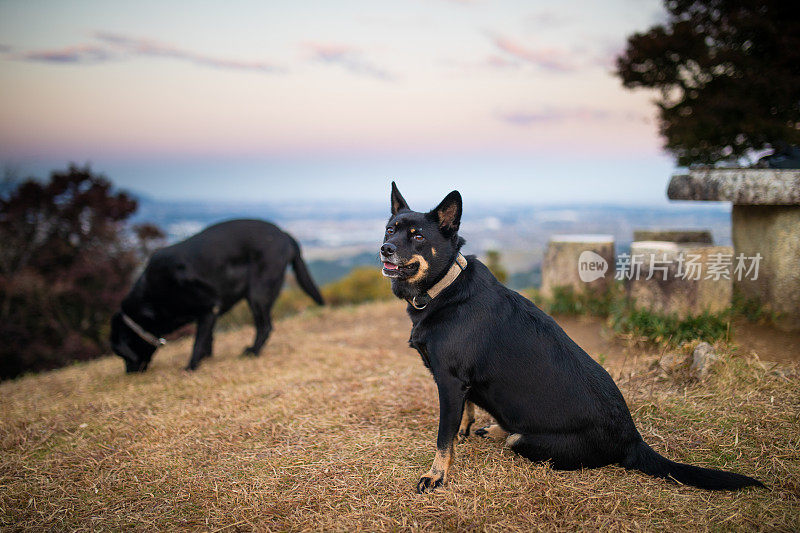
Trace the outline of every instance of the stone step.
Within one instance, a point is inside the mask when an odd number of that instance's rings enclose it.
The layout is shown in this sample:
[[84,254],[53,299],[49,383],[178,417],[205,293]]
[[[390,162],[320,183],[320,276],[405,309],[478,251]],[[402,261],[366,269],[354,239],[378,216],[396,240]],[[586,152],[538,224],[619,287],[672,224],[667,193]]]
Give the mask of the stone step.
[[626,266],[623,255],[619,259],[618,268],[628,266],[617,271],[624,280],[628,294],[636,307],[667,315],[676,314],[681,317],[709,312],[716,313],[728,309],[732,300],[732,283],[734,264],[733,248],[728,246],[717,246],[693,243],[687,244],[659,241],[640,241],[632,243],[629,259]]
[[713,238],[710,230],[669,229],[640,229],[634,231],[634,241],[663,241],[679,243],[694,243],[713,244]]
[[607,292],[614,277],[615,253],[615,243],[613,235],[597,234],[556,235],[550,238],[542,266],[542,279],[541,292],[544,297],[551,298],[556,287],[571,287],[575,293],[584,293],[588,291],[597,296]]

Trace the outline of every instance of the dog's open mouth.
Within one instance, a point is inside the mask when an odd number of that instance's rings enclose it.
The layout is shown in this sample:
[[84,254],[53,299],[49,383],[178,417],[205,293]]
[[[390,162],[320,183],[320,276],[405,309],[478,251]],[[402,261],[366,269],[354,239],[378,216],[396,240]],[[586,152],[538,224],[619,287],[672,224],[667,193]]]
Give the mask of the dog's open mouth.
[[415,262],[410,264],[398,264],[386,261],[384,261],[383,264],[382,274],[386,277],[395,278],[399,278],[408,277],[414,274],[419,267],[419,263]]

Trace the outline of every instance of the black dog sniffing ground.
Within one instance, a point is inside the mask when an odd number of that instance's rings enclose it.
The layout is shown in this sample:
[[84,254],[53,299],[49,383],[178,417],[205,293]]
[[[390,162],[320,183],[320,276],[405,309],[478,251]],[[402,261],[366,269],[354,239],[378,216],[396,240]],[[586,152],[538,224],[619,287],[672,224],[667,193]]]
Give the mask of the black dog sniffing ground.
[[430,491],[445,482],[454,457],[453,442],[457,435],[467,436],[473,420],[473,403],[493,415],[498,425],[475,432],[483,436],[507,435],[506,443],[516,452],[534,461],[549,461],[555,469],[591,468],[613,464],[705,489],[736,489],[748,486],[763,486],[758,480],[740,474],[677,463],[662,457],[645,443],[636,428],[623,396],[608,373],[566,335],[554,320],[521,295],[504,287],[475,256],[463,257],[459,251],[465,241],[458,234],[462,210],[461,194],[454,190],[428,214],[412,211],[392,182],[391,214],[380,251],[384,275],[390,278],[394,295],[408,301],[408,312],[413,324],[409,341],[433,375],[438,389],[440,413],[436,456],[430,469],[417,483],[418,492]]
[[258,356],[272,329],[270,312],[282,286],[286,267],[291,262],[299,286],[320,305],[325,303],[307,269],[296,241],[273,224],[258,220],[233,220],[214,225],[183,241],[159,250],[153,254],[144,271],[122,303],[121,310],[112,317],[111,340],[113,351],[124,359],[127,372],[145,371],[158,345],[163,343],[161,337],[189,323],[197,322],[196,339],[187,369],[195,370],[202,359],[211,356],[213,328],[217,318],[242,299],[246,299],[252,312],[256,330],[254,343],[244,352]]

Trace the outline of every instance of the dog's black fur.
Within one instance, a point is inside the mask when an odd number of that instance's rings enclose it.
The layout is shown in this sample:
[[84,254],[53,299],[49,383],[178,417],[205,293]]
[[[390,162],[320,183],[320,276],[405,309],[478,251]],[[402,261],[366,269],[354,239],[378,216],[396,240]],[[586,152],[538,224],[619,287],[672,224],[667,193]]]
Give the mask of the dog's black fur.
[[[253,314],[256,331],[254,343],[244,352],[257,356],[272,330],[270,310],[281,289],[287,264],[291,263],[300,287],[321,306],[324,302],[303,261],[298,243],[290,236],[271,223],[258,220],[233,220],[214,225],[183,241],[159,250],[152,255],[144,271],[121,304],[121,311],[150,334],[160,337],[192,322],[197,322],[196,336],[188,370],[195,370],[202,359],[211,355],[213,328],[218,316],[226,312],[244,297],[247,301]],[[111,320],[111,344],[114,352],[125,360],[127,372],[145,371],[156,349],[128,326],[118,311]]]
[[[467,267],[454,282],[420,310],[409,304],[407,310],[413,325],[409,342],[432,373],[438,389],[440,412],[436,457],[432,468],[416,485],[419,492],[429,491],[444,483],[453,457],[453,441],[460,429],[468,435],[471,420],[461,421],[466,406],[471,411],[470,401],[487,411],[511,436],[506,440],[514,451],[534,461],[549,461],[555,469],[575,469],[617,464],[652,475],[707,489],[736,489],[752,485],[762,486],[759,481],[743,475],[677,463],[664,458],[646,444],[635,427],[624,398],[608,373],[566,335],[554,320],[521,295],[504,287],[480,261],[469,255]],[[391,198],[391,214],[381,251],[385,276],[390,277],[394,295],[407,300],[422,295],[446,274],[464,242],[458,235],[462,207],[459,192],[453,191],[432,211],[425,213],[411,211],[393,182]]]

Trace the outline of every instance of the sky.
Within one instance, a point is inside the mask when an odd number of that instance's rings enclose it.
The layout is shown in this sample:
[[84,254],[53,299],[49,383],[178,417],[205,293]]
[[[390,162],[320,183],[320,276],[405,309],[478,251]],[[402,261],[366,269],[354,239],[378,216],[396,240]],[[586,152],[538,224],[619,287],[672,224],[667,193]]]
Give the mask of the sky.
[[644,30],[666,18],[659,0],[562,1],[500,0],[313,1],[138,2],[0,0],[0,161],[18,174],[43,176],[68,162],[89,163],[119,186],[160,199],[247,201],[368,201],[386,197],[390,180],[395,179],[409,202],[442,196],[453,188],[481,201],[519,204],[609,202],[644,204],[666,203],[665,187],[675,165],[661,149],[651,93],[626,91],[612,72],[614,60],[631,32]]

